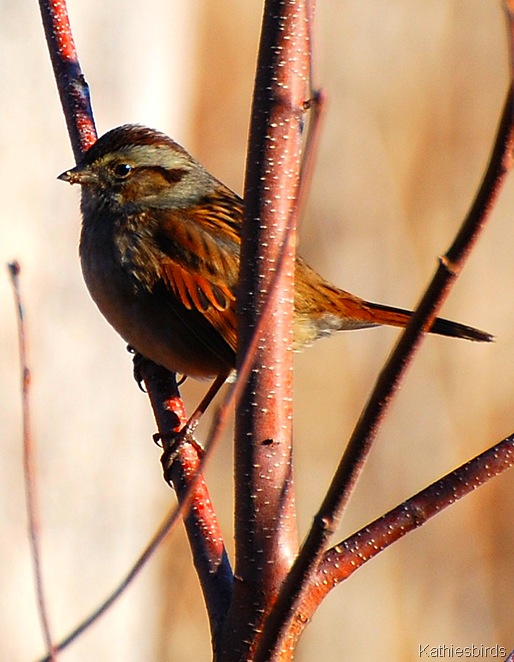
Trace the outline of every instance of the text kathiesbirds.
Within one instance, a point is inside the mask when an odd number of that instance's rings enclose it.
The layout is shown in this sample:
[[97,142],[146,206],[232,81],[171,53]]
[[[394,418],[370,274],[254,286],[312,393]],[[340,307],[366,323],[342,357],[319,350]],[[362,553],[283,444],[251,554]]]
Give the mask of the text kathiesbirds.
[[[107,132],[86,152],[80,164],[60,175],[59,179],[82,186],[81,206],[83,221],[80,243],[80,257],[85,281],[92,297],[107,320],[130,345],[142,355],[174,372],[197,377],[227,375],[234,368],[237,339],[236,308],[242,214],[242,200],[213,176],[179,145],[164,134],[138,125],[125,125]],[[368,302],[327,282],[298,256],[296,260],[294,314],[294,347],[299,349],[320,337],[336,331],[381,325],[406,326],[410,316],[408,311]],[[461,324],[438,318],[429,330],[433,333],[479,341],[492,340],[489,334]]]

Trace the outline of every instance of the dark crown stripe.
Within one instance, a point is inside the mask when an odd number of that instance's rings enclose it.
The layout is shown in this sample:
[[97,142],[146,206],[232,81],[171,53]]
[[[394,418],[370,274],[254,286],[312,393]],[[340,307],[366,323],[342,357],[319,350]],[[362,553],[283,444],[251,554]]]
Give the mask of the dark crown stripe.
[[184,149],[165,134],[140,125],[132,125],[128,124],[112,129],[98,139],[89,149],[84,155],[83,164],[88,164],[107,154],[129,146],[139,146],[148,145],[157,146],[161,145],[170,147],[182,153],[186,153]]

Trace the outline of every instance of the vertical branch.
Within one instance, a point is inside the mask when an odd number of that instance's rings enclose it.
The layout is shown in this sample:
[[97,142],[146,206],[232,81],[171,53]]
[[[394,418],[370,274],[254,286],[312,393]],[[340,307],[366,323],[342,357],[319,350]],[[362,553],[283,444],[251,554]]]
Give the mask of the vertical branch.
[[20,266],[16,261],[8,264],[17,308],[18,334],[20,358],[20,363],[22,378],[23,442],[24,479],[26,496],[26,502],[31,548],[39,614],[49,661],[54,659],[55,649],[51,634],[43,584],[40,544],[38,515],[39,511],[36,490],[36,477],[33,464],[34,458],[34,446],[31,432],[30,417],[30,371],[28,365],[24,315],[19,283]]
[[252,111],[245,189],[245,217],[241,255],[240,289],[238,295],[238,324],[239,334],[238,367],[242,365],[266,303],[269,298],[269,322],[260,328],[252,369],[245,385],[236,416],[235,463],[236,502],[235,506],[236,570],[237,580],[224,638],[218,651],[220,660],[241,659],[247,655],[247,648],[259,630],[262,618],[269,609],[291,564],[297,549],[297,539],[291,456],[292,450],[292,342],[295,244],[294,215],[301,163],[301,137],[308,86],[309,60],[308,25],[306,3],[302,0],[267,0],[265,4]]

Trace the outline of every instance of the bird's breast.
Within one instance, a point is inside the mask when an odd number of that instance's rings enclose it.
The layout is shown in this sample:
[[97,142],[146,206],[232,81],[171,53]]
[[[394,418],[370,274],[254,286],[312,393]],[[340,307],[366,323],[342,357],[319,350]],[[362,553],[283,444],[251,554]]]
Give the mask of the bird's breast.
[[[210,342],[195,332],[195,320],[191,319],[195,311],[187,311],[160,279],[157,264],[158,257],[144,237],[137,233],[123,232],[121,236],[114,231],[112,225],[99,228],[84,223],[80,243],[80,256],[84,279],[91,296],[105,318],[124,339],[131,346],[144,356],[172,371],[197,377],[209,377],[231,371],[234,360],[229,346],[220,354],[213,350]],[[218,338],[217,333],[211,330],[214,335]]]

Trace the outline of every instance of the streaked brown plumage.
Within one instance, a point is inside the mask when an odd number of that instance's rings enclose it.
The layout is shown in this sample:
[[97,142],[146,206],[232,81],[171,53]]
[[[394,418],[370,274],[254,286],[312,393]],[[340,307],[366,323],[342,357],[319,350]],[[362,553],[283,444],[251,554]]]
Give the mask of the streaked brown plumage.
[[[126,125],[109,131],[90,148],[78,166],[60,175],[60,179],[81,185],[83,222],[80,246],[81,262],[85,280],[92,297],[105,317],[127,342],[144,356],[175,372],[198,377],[228,374],[234,368],[237,337],[235,306],[239,259],[242,203],[239,197],[210,174],[180,146],[162,133],[136,125]],[[296,262],[294,340],[296,350],[337,330],[382,325],[405,326],[410,316],[408,311],[367,302],[330,284],[298,257]],[[480,341],[492,340],[489,334],[448,320],[437,319],[430,330],[434,333]]]

